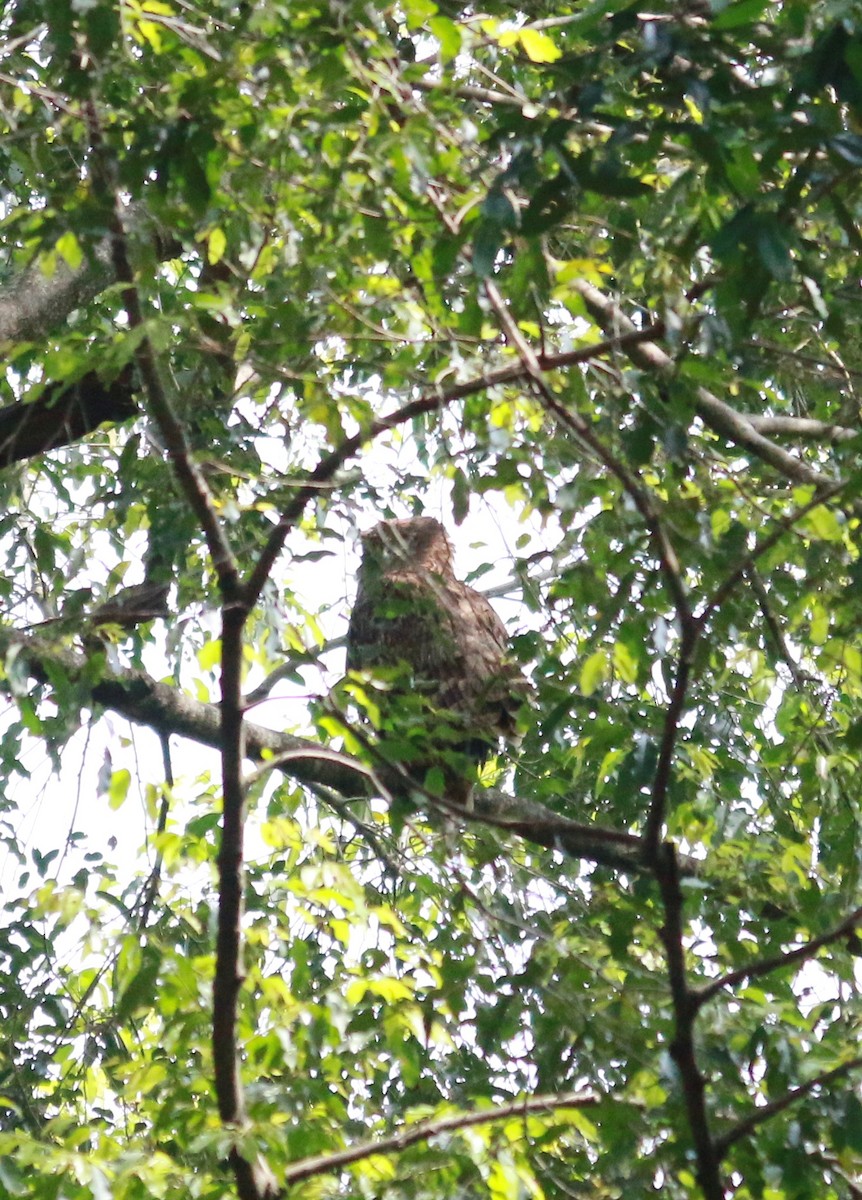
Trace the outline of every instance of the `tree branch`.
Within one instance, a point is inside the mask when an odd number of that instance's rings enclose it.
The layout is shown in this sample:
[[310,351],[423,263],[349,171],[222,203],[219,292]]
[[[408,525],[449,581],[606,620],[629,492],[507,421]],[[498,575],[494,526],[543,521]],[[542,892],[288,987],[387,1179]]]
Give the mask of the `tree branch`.
[[823,947],[849,936],[862,920],[862,905],[856,909],[835,928],[785,952],[755,961],[744,967],[739,968],[716,979],[709,984],[693,992],[693,997],[698,1009],[721,991],[746,980],[761,977],[792,964],[811,959]]
[[[58,255],[52,274],[45,276],[42,261],[37,261],[6,282],[0,291],[0,348],[15,342],[31,341],[37,342],[58,325],[75,309],[85,306],[117,279],[113,254],[113,235],[109,233],[96,244],[78,268],[72,269]],[[179,245],[173,238],[162,237],[149,219],[143,205],[134,205],[126,214],[127,226],[135,239],[145,239],[152,244],[159,261],[178,253]]]
[[110,383],[103,383],[96,372],[89,372],[70,386],[59,383],[50,384],[34,401],[13,404],[0,409],[0,469],[79,440],[106,422],[121,423],[141,413],[133,394],[133,371],[128,367]]
[[699,634],[698,626],[690,619],[682,623],[681,642],[673,690],[665,715],[662,737],[651,794],[650,804],[644,828],[645,858],[648,863],[657,861],[667,805],[667,797],[672,775],[673,761],[680,723],[685,707],[694,654]]
[[862,1066],[862,1056],[858,1056],[832,1069],[822,1073],[805,1083],[788,1091],[783,1097],[759,1107],[747,1117],[717,1139],[715,1145],[716,1151],[720,1159],[724,1157],[728,1149],[738,1141],[754,1132],[759,1126],[787,1109],[812,1091],[848,1074]]
[[[162,382],[156,354],[150,338],[144,335],[137,345],[135,357],[144,385],[148,408],[160,432],[179,484],[199,522],[223,593],[230,602],[235,601],[239,572],[230,547],[217,516],[208,484],[193,458],[182,426],[175,414]],[[114,194],[112,241],[115,274],[123,289],[123,298],[130,329],[141,330],[144,325],[143,311],[128,253],[120,199]],[[98,136],[95,128],[91,136]]]
[[674,1012],[674,1031],[669,1052],[680,1073],[686,1113],[696,1156],[698,1181],[706,1200],[724,1200],[725,1192],[719,1171],[720,1155],[711,1133],[705,1098],[705,1080],[697,1064],[694,1040],[694,1025],[697,1009],[686,979],[683,919],[683,901],[675,846],[666,842],[660,846],[654,865],[655,875],[661,894],[665,918],[659,933],[666,952],[671,995]]
[[[645,831],[644,844],[645,861],[656,861],[663,822],[676,738],[687,693],[687,687],[699,630],[693,618],[677,555],[655,511],[650,497],[639,481],[605,446],[579,414],[561,406],[546,384],[538,358],[509,311],[505,301],[494,283],[486,279],[482,287],[497,316],[506,341],[518,354],[530,379],[542,395],[547,406],[586,443],[616,477],[640,513],[651,537],[673,598],[682,635],[682,641],[674,690],[666,717],[664,732]],[[441,200],[432,191],[432,200],[452,233],[452,222],[447,219]]]
[[441,1134],[517,1117],[566,1108],[586,1108],[600,1103],[597,1094],[538,1095],[498,1106],[494,1109],[430,1119],[405,1128],[397,1133],[375,1140],[365,1141],[338,1151],[299,1160],[288,1167],[285,1176],[285,1184],[290,1185],[323,1174],[328,1174],[372,1156],[399,1152]]
[[828,442],[843,442],[859,436],[859,431],[817,419],[787,416],[772,416],[749,413],[739,413],[740,417],[746,421],[758,432],[764,435],[784,436],[809,439]]
[[[93,682],[91,665],[85,656],[51,644],[44,637],[23,634],[0,627],[0,655],[6,660],[7,674],[24,674],[49,687],[59,675],[83,691],[91,705],[107,708],[160,734],[176,734],[217,750],[222,746],[220,705],[202,703],[134,668],[115,669]],[[568,820],[540,803],[492,789],[475,789],[473,812],[462,813],[462,820],[475,820],[514,834],[535,845],[616,869],[643,872],[643,841],[634,835]],[[327,786],[347,800],[368,796],[368,769],[345,754],[246,721],[244,753],[271,770],[271,760],[299,784]],[[703,861],[688,857],[680,859],[682,874],[693,877],[703,875]]]
[[[703,387],[696,388],[696,410],[704,422],[717,433],[749,451],[790,480],[826,488],[835,483],[759,433],[749,420]],[[624,334],[635,331],[636,327],[614,301],[586,281],[578,280],[570,284],[578,291],[599,327],[607,333],[611,330]],[[628,346],[626,352],[631,361],[661,377],[671,375],[674,369],[673,359],[656,344],[650,341]]]

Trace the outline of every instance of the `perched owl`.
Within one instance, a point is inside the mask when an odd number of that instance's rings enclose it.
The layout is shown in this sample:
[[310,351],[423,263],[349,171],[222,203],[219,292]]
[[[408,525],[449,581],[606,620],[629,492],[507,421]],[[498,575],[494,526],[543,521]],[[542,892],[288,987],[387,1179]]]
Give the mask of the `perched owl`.
[[362,536],[363,552],[356,599],[347,636],[347,670],[373,672],[386,686],[376,698],[381,715],[378,745],[383,756],[401,766],[400,780],[390,772],[385,781],[393,792],[405,793],[404,771],[418,784],[443,794],[451,802],[467,806],[478,767],[491,755],[501,739],[517,743],[516,713],[529,694],[528,682],[508,657],[508,632],[486,598],[454,577],[451,545],[442,524],[432,517],[382,522]]

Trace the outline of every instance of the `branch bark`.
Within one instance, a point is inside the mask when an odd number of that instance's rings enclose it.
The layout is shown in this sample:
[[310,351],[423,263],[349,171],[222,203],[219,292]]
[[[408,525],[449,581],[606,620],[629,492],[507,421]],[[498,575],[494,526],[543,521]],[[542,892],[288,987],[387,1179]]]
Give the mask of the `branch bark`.
[[[53,273],[46,276],[41,262],[35,262],[4,284],[0,297],[0,348],[6,348],[11,342],[38,341],[64,321],[74,309],[85,306],[117,279],[112,252],[112,237],[107,233],[86,256],[78,268],[73,269],[58,257]],[[179,246],[175,239],[162,236],[149,219],[143,206],[137,205],[128,212],[128,224],[133,239],[147,239],[160,261],[178,253]]]
[[655,876],[660,890],[664,912],[664,921],[660,933],[666,952],[671,996],[674,1012],[674,1030],[669,1052],[680,1074],[686,1114],[694,1148],[697,1167],[697,1177],[705,1200],[724,1200],[725,1192],[719,1169],[721,1157],[711,1131],[705,1096],[705,1081],[697,1062],[694,1034],[697,1007],[687,981],[684,938],[683,899],[675,846],[663,842],[655,859]]
[[[86,656],[52,644],[43,637],[0,628],[0,655],[6,660],[7,674],[19,678],[26,676],[48,686],[59,676],[71,681],[94,707],[103,707],[160,734],[174,734],[218,750],[222,746],[221,706],[203,703],[133,667],[115,670],[94,681],[92,667]],[[537,846],[616,869],[643,872],[643,841],[635,835],[576,822],[561,816],[538,802],[504,793],[496,789],[476,789],[473,812],[464,812],[463,820],[475,820],[516,835]],[[282,759],[276,767],[301,784],[327,787],[347,800],[369,796],[368,768],[344,755],[304,739],[246,722],[244,751],[247,757],[270,769],[274,760]],[[702,875],[703,862],[687,856],[680,858],[681,871],[686,877]]]
[[591,1093],[574,1094],[538,1095],[486,1110],[431,1119],[406,1127],[394,1134],[372,1141],[361,1142],[341,1150],[300,1160],[288,1167],[284,1181],[289,1185],[323,1174],[327,1174],[375,1155],[399,1152],[415,1144],[443,1134],[511,1118],[559,1109],[586,1108],[599,1103],[599,1097]]
[[[702,386],[696,389],[696,409],[703,422],[727,440],[747,450],[791,481],[825,488],[836,482],[808,465],[763,435],[745,415],[738,412]],[[626,335],[636,331],[636,327],[616,302],[588,282],[581,280],[572,283],[599,327],[607,334]],[[666,377],[673,372],[674,366],[672,358],[653,341],[629,344],[625,352],[633,363],[661,377]]]
[[0,470],[48,451],[76,442],[106,422],[121,423],[141,414],[134,398],[133,372],[128,366],[117,378],[105,384],[95,372],[89,372],[69,387],[58,383],[49,385],[35,401],[14,404],[0,409]]

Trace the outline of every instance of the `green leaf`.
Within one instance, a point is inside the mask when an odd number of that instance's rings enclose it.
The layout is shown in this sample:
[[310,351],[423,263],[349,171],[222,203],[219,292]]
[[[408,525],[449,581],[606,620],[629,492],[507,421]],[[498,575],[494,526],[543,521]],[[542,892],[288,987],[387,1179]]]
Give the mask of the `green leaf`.
[[108,788],[108,798],[111,809],[116,810],[120,808],[127,798],[132,779],[131,773],[126,769],[112,771]]
[[481,279],[488,278],[493,274],[497,256],[503,246],[503,236],[500,225],[495,221],[486,220],[479,221],[474,234],[472,248],[472,268],[475,275]]
[[748,25],[760,19],[769,5],[769,0],[735,0],[712,18],[712,27],[717,31],[731,30]]
[[118,1020],[122,1020],[137,1012],[154,1009],[156,1002],[155,984],[162,964],[162,955],[155,947],[147,946],[142,950],[140,967],[123,990],[118,1000],[116,1014]]
[[460,52],[462,44],[462,36],[459,27],[451,20],[446,17],[434,16],[429,19],[428,25],[431,32],[437,39],[440,47],[441,60],[444,64],[456,58]]

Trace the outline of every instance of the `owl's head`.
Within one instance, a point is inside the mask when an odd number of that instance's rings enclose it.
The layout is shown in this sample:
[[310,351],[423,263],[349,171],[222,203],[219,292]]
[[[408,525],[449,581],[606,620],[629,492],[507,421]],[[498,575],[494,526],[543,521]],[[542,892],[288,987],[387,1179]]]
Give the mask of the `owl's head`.
[[363,557],[363,567],[370,565],[376,570],[385,571],[407,567],[418,568],[446,575],[451,571],[452,548],[442,524],[433,517],[424,516],[410,519],[383,521],[362,535]]

